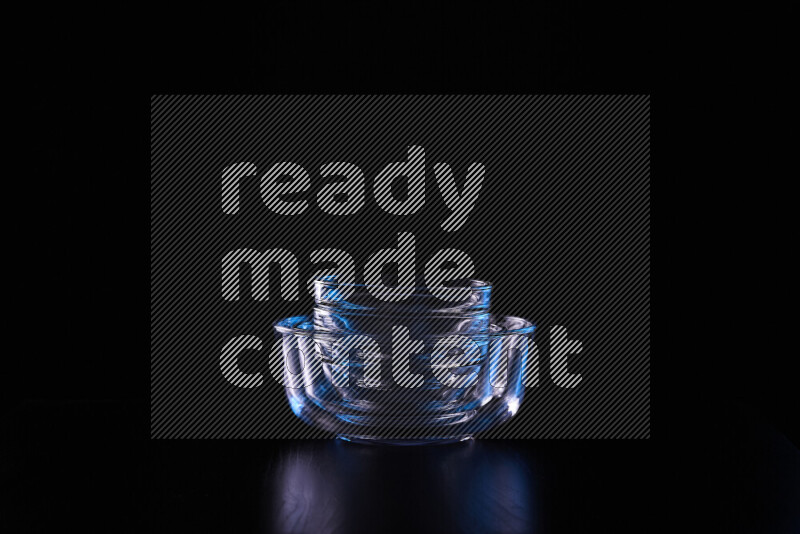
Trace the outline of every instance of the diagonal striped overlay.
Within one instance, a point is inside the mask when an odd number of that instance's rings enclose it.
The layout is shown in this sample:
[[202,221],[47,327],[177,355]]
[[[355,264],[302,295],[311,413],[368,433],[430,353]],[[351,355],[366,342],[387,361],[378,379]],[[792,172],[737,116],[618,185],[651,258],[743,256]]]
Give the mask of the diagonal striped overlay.
[[[518,415],[483,436],[495,438],[650,438],[650,97],[642,96],[357,96],[153,96],[151,100],[151,436],[155,438],[317,438],[330,436],[299,421],[290,410],[283,388],[270,377],[268,358],[275,336],[270,324],[281,317],[310,313],[313,303],[306,281],[328,265],[315,259],[339,258],[343,250],[353,261],[356,281],[363,282],[366,260],[378,250],[397,247],[400,233],[413,233],[417,283],[422,286],[425,263],[440,250],[453,249],[467,253],[475,266],[475,277],[494,282],[492,311],[528,318],[537,324],[538,386],[529,388]],[[279,250],[281,257],[295,257],[300,283],[298,292],[281,292],[280,270],[270,266],[266,278],[253,279],[243,270],[237,300],[226,299],[223,270],[225,256],[236,250]],[[425,148],[411,155],[424,165],[424,189],[406,192],[425,201],[416,213],[390,213],[392,203],[385,191],[376,199],[375,179],[387,165],[408,161],[410,146]],[[309,175],[310,191],[283,195],[286,201],[306,200],[305,208],[279,212],[263,198],[259,178],[278,163],[292,163]],[[224,346],[239,335],[261,338],[263,349],[241,352],[238,365],[243,372],[264,374],[260,387],[240,388],[228,382],[219,363]],[[575,388],[558,387],[551,378],[551,331],[557,326],[565,328],[569,339],[581,341],[582,351],[569,357],[569,372],[582,375]],[[477,181],[478,162],[482,173],[473,211],[454,217],[446,201],[453,202],[453,180],[460,192],[472,171]],[[347,203],[316,202],[325,189],[348,195]],[[234,179],[239,184],[235,193],[223,186]]]

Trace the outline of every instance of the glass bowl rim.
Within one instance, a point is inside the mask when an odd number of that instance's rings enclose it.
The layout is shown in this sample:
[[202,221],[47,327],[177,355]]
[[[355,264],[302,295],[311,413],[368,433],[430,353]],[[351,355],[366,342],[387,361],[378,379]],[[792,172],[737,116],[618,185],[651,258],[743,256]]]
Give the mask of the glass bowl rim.
[[[327,288],[349,287],[360,288],[367,288],[370,284],[345,282],[341,283],[323,277],[314,280],[314,287]],[[493,287],[493,283],[488,281],[476,279],[465,279],[470,284],[468,288],[472,291],[490,291]],[[424,291],[430,293],[430,290],[425,286],[399,286],[387,289],[394,291],[411,292],[411,294],[418,294]]]
[[[272,324],[275,331],[282,335],[290,334],[307,337],[345,337],[351,335],[363,335],[372,337],[369,333],[355,332],[335,332],[301,328],[284,324],[294,319],[298,320],[293,324],[298,324],[307,321],[312,321],[312,317],[308,315],[298,315],[280,319]],[[490,314],[490,325],[499,323],[508,319],[517,319],[524,322],[525,326],[511,330],[507,330],[499,332],[461,333],[453,332],[442,334],[432,335],[431,338],[444,338],[457,335],[470,338],[477,337],[497,337],[515,335],[526,335],[534,332],[537,327],[537,325],[530,321],[521,317],[509,315],[498,315]]]

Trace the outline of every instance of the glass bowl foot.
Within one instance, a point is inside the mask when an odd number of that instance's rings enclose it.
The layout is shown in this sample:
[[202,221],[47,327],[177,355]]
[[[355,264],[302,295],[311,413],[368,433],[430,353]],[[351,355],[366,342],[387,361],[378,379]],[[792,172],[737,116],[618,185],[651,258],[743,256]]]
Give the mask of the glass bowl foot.
[[453,437],[422,439],[394,439],[374,438],[366,436],[358,436],[341,434],[336,437],[346,442],[370,445],[410,446],[429,445],[439,445],[456,443],[474,440],[472,435]]

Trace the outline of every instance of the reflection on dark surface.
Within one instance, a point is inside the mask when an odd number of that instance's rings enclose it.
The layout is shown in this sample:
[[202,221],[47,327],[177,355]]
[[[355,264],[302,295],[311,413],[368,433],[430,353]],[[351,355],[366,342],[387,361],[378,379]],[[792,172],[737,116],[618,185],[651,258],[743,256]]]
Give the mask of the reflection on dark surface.
[[469,442],[420,448],[403,448],[352,444],[336,441],[300,443],[286,450],[275,473],[266,473],[264,530],[279,532],[383,532],[397,530],[412,532],[536,532],[539,518],[533,472],[525,462],[511,450],[481,442]]
[[111,404],[30,404],[6,417],[5,434],[0,433],[0,484],[11,489],[2,502],[0,532],[56,532],[75,524],[83,531],[149,533],[249,533],[294,532],[316,534],[335,532],[489,533],[540,532],[550,533],[657,532],[665,521],[677,522],[676,532],[777,533],[800,532],[800,450],[763,421],[735,406],[718,405],[697,413],[697,425],[688,426],[672,440],[479,440],[473,443],[403,448],[360,445],[329,440],[146,440],[146,426],[140,429],[127,423],[139,410],[137,404],[126,408]]

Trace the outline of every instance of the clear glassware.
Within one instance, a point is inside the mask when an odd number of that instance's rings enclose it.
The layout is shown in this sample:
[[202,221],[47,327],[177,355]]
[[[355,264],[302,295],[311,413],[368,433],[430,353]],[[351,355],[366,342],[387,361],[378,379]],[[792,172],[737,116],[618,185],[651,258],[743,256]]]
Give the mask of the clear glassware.
[[449,302],[438,298],[423,288],[397,288],[379,293],[372,288],[357,284],[340,284],[331,278],[315,281],[315,304],[312,315],[289,317],[276,322],[274,326],[283,343],[285,389],[293,412],[304,421],[350,441],[408,444],[437,443],[467,439],[512,417],[523,401],[525,368],[535,326],[527,320],[516,317],[497,317],[489,313],[492,285],[470,279],[454,289]]

